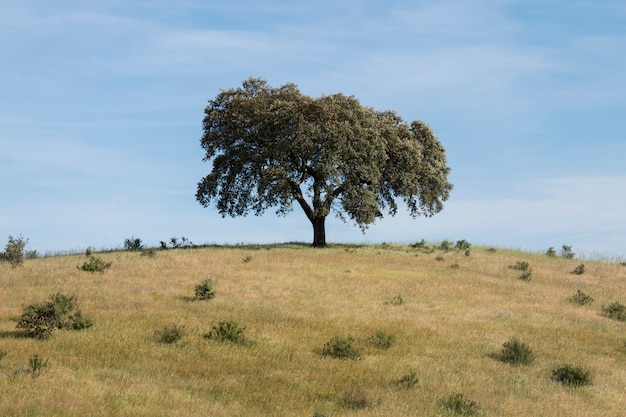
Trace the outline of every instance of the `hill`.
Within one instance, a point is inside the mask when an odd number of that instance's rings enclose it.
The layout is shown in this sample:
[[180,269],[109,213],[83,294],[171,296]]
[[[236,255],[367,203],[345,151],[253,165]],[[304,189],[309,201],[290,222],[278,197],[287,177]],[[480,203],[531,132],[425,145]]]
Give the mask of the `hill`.
[[[0,262],[0,369],[0,416],[252,416],[443,416],[463,413],[493,416],[623,416],[626,404],[623,392],[626,381],[626,323],[607,317],[606,307],[626,302],[626,266],[617,264],[575,260],[502,249],[472,248],[471,252],[393,245],[339,245],[324,249],[287,245],[165,250],[145,253],[124,251],[92,254],[111,266],[103,272],[90,273],[78,268],[90,259],[81,254],[28,260],[19,268]],[[55,330],[47,340],[29,337],[15,326],[25,306],[41,303],[56,293],[74,295],[83,314],[93,320],[93,326],[80,331]],[[503,361],[503,344],[515,337],[532,351],[535,360],[527,365],[512,365]],[[554,370],[567,363],[588,373],[590,385],[578,387],[567,386],[553,379]],[[195,299],[195,287],[208,279],[216,297],[203,301]],[[219,340],[221,336],[238,333],[244,340]],[[580,294],[591,297],[593,301],[584,305]]]

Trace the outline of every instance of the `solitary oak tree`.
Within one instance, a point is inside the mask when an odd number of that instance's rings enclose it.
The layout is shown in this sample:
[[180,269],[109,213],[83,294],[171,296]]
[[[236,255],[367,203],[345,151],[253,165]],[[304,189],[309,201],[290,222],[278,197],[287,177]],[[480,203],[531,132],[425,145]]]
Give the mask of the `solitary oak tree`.
[[206,152],[204,160],[212,163],[212,171],[198,183],[196,198],[205,208],[214,202],[221,216],[242,216],[251,212],[258,216],[273,206],[279,216],[292,210],[294,201],[298,203],[313,226],[313,247],[326,246],[325,221],[331,211],[344,221],[351,221],[364,230],[385,212],[394,216],[399,208],[395,199],[402,199],[413,217],[421,215],[430,216],[440,211],[452,188],[447,179],[450,169],[446,164],[445,150],[427,125],[419,120],[407,124],[394,111],[380,111],[362,106],[356,98],[338,94],[313,98],[301,93],[296,85],[289,83],[277,88],[270,86],[264,79],[250,78],[240,88],[223,90],[206,106],[201,145]]

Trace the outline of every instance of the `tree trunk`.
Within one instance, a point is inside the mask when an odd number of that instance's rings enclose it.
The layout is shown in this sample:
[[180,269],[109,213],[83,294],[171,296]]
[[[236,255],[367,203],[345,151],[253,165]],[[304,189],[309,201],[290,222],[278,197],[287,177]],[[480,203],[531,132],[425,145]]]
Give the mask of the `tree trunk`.
[[314,234],[313,243],[313,247],[326,247],[325,224],[325,217],[321,218],[315,218],[311,220],[313,227]]

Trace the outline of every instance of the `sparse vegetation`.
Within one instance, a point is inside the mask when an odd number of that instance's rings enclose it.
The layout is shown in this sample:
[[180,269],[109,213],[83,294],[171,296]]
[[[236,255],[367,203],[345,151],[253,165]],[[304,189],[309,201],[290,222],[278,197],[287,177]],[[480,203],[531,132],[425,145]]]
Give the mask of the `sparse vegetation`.
[[6,356],[6,352],[4,350],[0,349],[0,360],[1,360]]
[[572,247],[567,245],[562,245],[562,248],[560,254],[561,257],[567,259],[572,259],[575,257],[575,253],[572,251]]
[[340,401],[340,405],[344,408],[352,410],[360,410],[369,408],[374,406],[378,404],[379,402],[372,398],[362,389],[354,387],[353,388],[345,392]]
[[360,351],[353,346],[354,340],[351,336],[343,337],[339,336],[335,336],[325,343],[322,349],[322,355],[338,359],[347,359],[354,360],[359,359],[362,355]]
[[569,300],[572,304],[583,305],[587,305],[592,303],[594,299],[590,296],[586,294],[579,289],[576,293],[569,298]]
[[[451,393],[464,393],[463,399],[476,402],[479,416],[543,417],[547,412],[562,417],[577,417],[583,412],[595,416],[620,416],[626,407],[623,391],[626,377],[619,366],[626,357],[624,326],[601,316],[603,307],[622,299],[626,269],[615,262],[585,260],[585,275],[570,275],[579,261],[547,258],[542,254],[502,248],[493,253],[474,245],[469,259],[456,250],[425,255],[405,244],[369,245],[332,245],[320,252],[300,243],[295,244],[218,246],[161,252],[148,261],[136,252],[114,251],[69,254],[26,261],[23,269],[0,262],[0,349],[7,353],[0,361],[0,415],[58,416],[109,415],[165,416],[175,409],[178,415],[227,417],[243,415],[326,416],[454,416],[457,412],[442,405]],[[49,302],[49,294],[75,294],[82,312],[94,319],[96,325],[83,332],[53,328],[49,340],[36,340],[24,329],[15,329],[26,304]],[[568,361],[589,370],[594,388],[579,392],[551,379],[553,369]],[[499,362],[506,341],[513,335],[530,347],[537,358],[528,366],[513,366]],[[361,360],[339,359],[321,354],[325,344],[335,334],[348,339]],[[104,275],[83,273],[75,268],[94,255],[115,263]],[[524,259],[541,278],[526,286],[514,279],[522,272],[507,268]],[[217,321],[226,320],[246,326],[242,345],[216,335],[233,333]],[[211,277],[217,296],[210,301],[195,301],[194,287]],[[157,331],[173,324],[184,332],[178,343],[162,344]],[[29,360],[36,353],[50,363],[38,379],[31,379]],[[568,303],[578,288],[595,299],[590,307],[576,307]],[[370,406],[352,409],[347,404],[360,399]],[[251,264],[241,263],[245,255],[255,256]],[[434,259],[438,253],[447,259],[443,265]],[[462,270],[449,269],[453,262],[460,262]],[[395,297],[404,301],[399,307],[390,303]]]
[[6,261],[10,263],[12,267],[22,266],[24,262],[25,252],[25,247],[29,239],[24,239],[22,236],[14,237],[9,234],[7,243],[5,247],[5,251],[0,254],[0,260]]
[[213,284],[211,279],[207,279],[195,286],[195,299],[200,300],[209,300],[215,298],[215,292],[213,289]]
[[459,415],[468,416],[472,416],[479,415],[480,411],[478,404],[474,401],[467,398],[461,393],[455,393],[446,397],[441,400],[443,407],[449,411]]
[[565,364],[553,369],[551,379],[564,385],[571,387],[579,387],[591,384],[590,372],[582,368],[568,364]]
[[603,307],[603,312],[605,316],[611,319],[616,320],[622,322],[626,322],[626,306],[618,302],[614,302],[607,306]]
[[39,304],[33,304],[23,307],[23,312],[17,324],[16,328],[25,330],[30,336],[40,339],[47,339],[55,329],[65,329],[82,330],[90,327],[94,324],[92,320],[82,315],[82,313],[78,308],[76,295],[68,296],[58,293],[50,296],[47,302]]
[[101,257],[90,256],[89,261],[84,262],[81,266],[77,266],[77,268],[84,271],[93,273],[98,272],[103,272],[113,264],[110,262],[105,262]]
[[390,304],[396,306],[402,305],[404,302],[403,298],[401,294],[397,294],[388,301],[387,301],[383,304]]
[[48,367],[49,363],[48,359],[42,357],[36,354],[29,358],[29,371],[32,377],[35,378],[41,375],[44,370]]
[[177,325],[171,325],[155,331],[155,335],[158,342],[166,344],[173,344],[179,341],[183,338],[184,334],[184,329]]
[[535,360],[535,356],[530,347],[516,338],[512,338],[504,343],[501,351],[496,357],[501,361],[513,365],[530,365]]
[[518,278],[525,281],[530,281],[532,277],[532,269],[530,266],[529,262],[525,261],[519,261],[515,264],[508,267],[522,272],[520,276]]
[[585,271],[585,265],[583,264],[578,264],[580,265],[576,266],[572,272],[573,274],[578,275],[582,275]]
[[401,378],[396,381],[395,380],[395,385],[404,388],[408,389],[412,388],[418,384],[419,382],[419,378],[418,378],[416,373],[414,372],[409,372],[411,373],[404,374]]
[[204,335],[205,338],[215,340],[221,342],[228,342],[234,344],[245,344],[247,341],[244,333],[246,328],[233,321],[220,321],[218,324],[213,326],[210,332]]
[[126,239],[125,240],[124,245],[124,249],[128,251],[139,251],[143,249],[144,248],[142,242],[141,238],[137,238],[133,237]]

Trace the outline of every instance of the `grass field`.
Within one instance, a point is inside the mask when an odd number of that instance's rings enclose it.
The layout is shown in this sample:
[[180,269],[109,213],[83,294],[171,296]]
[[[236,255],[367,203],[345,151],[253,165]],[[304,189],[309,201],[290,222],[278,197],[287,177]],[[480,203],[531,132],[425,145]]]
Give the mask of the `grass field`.
[[[89,273],[76,268],[86,261],[84,254],[27,260],[22,267],[13,268],[6,262],[0,264],[0,352],[0,416],[11,416],[448,416],[459,415],[444,406],[444,400],[457,393],[475,404],[476,416],[583,416],[622,417],[626,408],[626,323],[604,317],[603,307],[615,302],[626,303],[626,267],[616,262],[585,261],[584,274],[571,273],[582,261],[502,249],[473,248],[469,257],[457,250],[424,253],[408,246],[381,245],[359,246],[336,245],[324,250],[289,244],[272,246],[161,250],[153,257],[126,251],[93,254],[112,264],[104,273]],[[56,330],[48,340],[36,340],[15,327],[24,306],[44,301],[57,292],[76,295],[81,311],[95,322],[93,327],[80,331]],[[529,345],[537,359],[528,366],[513,366],[496,359],[504,342],[514,337]],[[572,389],[551,379],[552,370],[565,363],[589,370],[592,384]],[[246,344],[226,343],[204,337],[220,321],[235,322],[245,328]],[[323,355],[324,345],[336,336],[348,340],[362,355],[357,359],[339,359]],[[194,301],[194,286],[211,278],[216,297],[207,301]],[[169,345],[160,341],[157,332],[173,325],[184,332],[182,339]],[[568,301],[579,289],[595,299],[591,304],[577,305]],[[39,375],[32,371],[30,361],[35,354],[49,362]],[[528,261],[533,275],[525,281],[513,266]],[[381,337],[392,346],[380,346]]]

